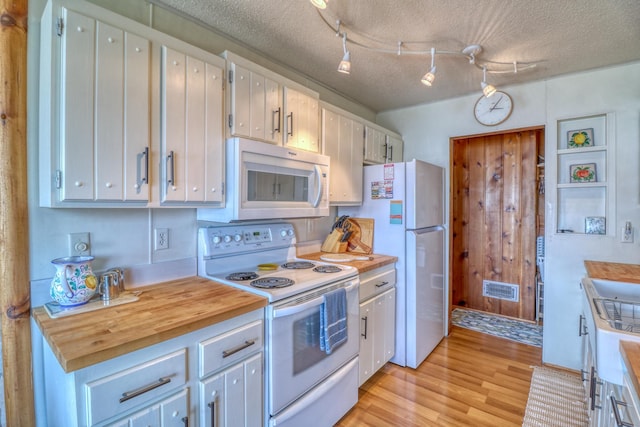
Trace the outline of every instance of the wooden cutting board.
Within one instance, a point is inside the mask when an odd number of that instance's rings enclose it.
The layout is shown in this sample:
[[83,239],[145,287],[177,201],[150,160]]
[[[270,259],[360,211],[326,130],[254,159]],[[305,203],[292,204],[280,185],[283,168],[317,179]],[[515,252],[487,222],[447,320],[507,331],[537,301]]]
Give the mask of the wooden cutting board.
[[347,252],[367,254],[371,254],[373,247],[374,223],[374,219],[370,218],[349,218],[348,220],[351,224],[350,230],[352,233],[348,241]]
[[593,278],[615,281],[620,281],[640,284],[640,265],[636,264],[628,264],[607,262],[595,261],[590,261],[588,260],[584,262],[588,277]]

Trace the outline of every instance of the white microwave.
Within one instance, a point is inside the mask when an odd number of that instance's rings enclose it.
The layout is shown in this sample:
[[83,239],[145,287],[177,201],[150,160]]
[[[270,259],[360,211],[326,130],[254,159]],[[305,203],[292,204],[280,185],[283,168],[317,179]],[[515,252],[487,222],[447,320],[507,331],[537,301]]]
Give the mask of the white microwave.
[[295,150],[262,142],[239,138],[233,138],[226,141],[226,165],[225,206],[221,208],[198,208],[197,220],[227,222],[250,220],[329,216],[329,194],[328,190],[330,157],[321,154]]

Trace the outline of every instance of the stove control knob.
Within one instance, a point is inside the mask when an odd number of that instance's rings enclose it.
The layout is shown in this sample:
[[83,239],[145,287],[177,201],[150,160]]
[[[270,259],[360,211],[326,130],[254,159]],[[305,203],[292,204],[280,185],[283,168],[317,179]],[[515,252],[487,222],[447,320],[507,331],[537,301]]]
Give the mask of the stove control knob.
[[214,244],[219,244],[221,241],[221,237],[216,235],[217,236],[214,236],[212,240]]
[[283,238],[287,236],[287,230],[283,229],[280,233]]
[[229,235],[225,235],[224,238],[224,242],[226,243],[230,243],[232,239],[233,238]]
[[289,229],[287,232],[287,233],[289,237],[293,237],[294,236],[294,232],[293,229]]
[[235,242],[239,242],[242,241],[242,235],[240,234],[235,234],[234,236],[234,240]]

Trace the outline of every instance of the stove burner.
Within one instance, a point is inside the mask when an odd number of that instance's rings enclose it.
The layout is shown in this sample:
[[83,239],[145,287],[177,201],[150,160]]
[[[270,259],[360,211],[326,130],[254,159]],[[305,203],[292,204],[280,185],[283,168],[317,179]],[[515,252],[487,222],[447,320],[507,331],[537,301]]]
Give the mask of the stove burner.
[[292,262],[288,262],[282,265],[282,268],[289,269],[307,269],[312,268],[316,265],[315,264],[305,261],[296,261]]
[[333,273],[340,272],[342,269],[340,267],[333,265],[322,265],[317,267],[316,267],[312,270],[319,273]]
[[226,280],[241,281],[250,280],[255,279],[259,277],[255,272],[235,272],[225,277]]
[[281,288],[290,286],[294,284],[294,281],[290,279],[281,277],[264,277],[252,281],[250,284],[255,287],[262,288]]

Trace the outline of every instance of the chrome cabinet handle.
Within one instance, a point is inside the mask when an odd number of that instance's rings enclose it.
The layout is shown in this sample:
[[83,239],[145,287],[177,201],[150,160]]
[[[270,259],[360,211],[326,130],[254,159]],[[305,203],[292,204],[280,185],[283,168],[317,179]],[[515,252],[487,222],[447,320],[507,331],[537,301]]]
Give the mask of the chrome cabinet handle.
[[287,133],[289,136],[293,136],[293,112],[291,112],[288,116],[287,114],[288,124],[288,128]]
[[586,320],[585,316],[581,315],[579,317],[579,337],[584,336],[582,335],[587,335],[588,333],[586,324],[582,323]]
[[389,159],[391,161],[393,161],[393,146],[389,146],[388,148],[390,152]]
[[167,157],[167,161],[169,165],[168,169],[168,173],[169,177],[166,182],[171,185],[175,185],[175,170],[174,151],[172,150]]
[[586,378],[587,373],[588,372],[582,369],[581,368],[580,373],[581,381],[584,382],[588,380],[588,378]]
[[[280,132],[281,130],[280,122],[281,118],[281,107],[278,107],[278,109],[273,111],[272,114],[272,131],[273,133]],[[275,125],[274,117],[276,116],[277,113],[277,128]]]
[[386,161],[388,150],[388,145],[386,142],[383,146],[383,156],[385,159]]
[[618,408],[620,406],[627,407],[627,402],[617,400],[612,394],[610,397],[612,409],[615,419],[616,425],[619,427],[633,427],[635,424],[623,421]]
[[228,357],[245,349],[255,344],[256,340],[254,339],[252,340],[247,340],[242,344],[234,348],[228,350],[224,350],[222,353],[223,358],[224,358]]
[[141,183],[148,183],[149,173],[149,147],[145,147],[144,151],[141,154],[141,156],[144,156],[144,175],[140,178]]
[[367,332],[368,320],[368,316],[366,316],[361,319],[364,321],[364,334],[361,334],[361,335],[366,341],[367,337]]
[[181,420],[184,424],[185,427],[188,427],[189,425],[189,421],[187,416],[186,416],[181,419]]
[[210,408],[211,426],[211,427],[215,427],[215,400],[208,403],[208,407]]
[[167,377],[159,378],[157,382],[147,385],[135,390],[122,393],[122,397],[119,400],[120,404],[124,402],[138,396],[155,389],[171,382],[171,378]]
[[382,287],[390,283],[388,281],[384,281],[380,283],[375,285],[375,286],[379,288],[380,287]]

